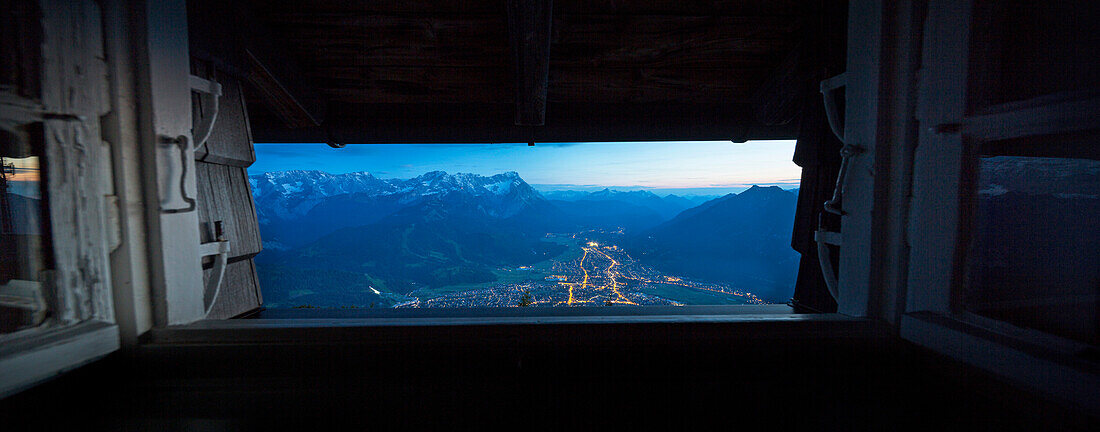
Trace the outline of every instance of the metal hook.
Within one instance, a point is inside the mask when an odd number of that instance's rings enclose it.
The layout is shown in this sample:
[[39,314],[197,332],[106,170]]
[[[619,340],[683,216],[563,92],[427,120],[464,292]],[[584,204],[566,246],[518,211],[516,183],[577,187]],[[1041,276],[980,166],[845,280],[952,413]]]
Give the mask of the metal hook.
[[199,93],[200,103],[203,110],[203,117],[197,126],[193,127],[192,132],[196,148],[203,146],[211,134],[219,111],[219,99],[222,94],[222,88],[220,84],[215,81],[205,79],[193,75],[189,75],[189,82],[191,90]]
[[184,134],[174,138],[161,136],[158,144],[170,146],[174,146],[179,147],[181,171],[179,178],[179,199],[188,204],[185,208],[165,209],[164,206],[173,202],[174,197],[168,196],[164,197],[161,201],[161,212],[170,214],[191,212],[195,210],[197,206],[196,199],[188,196],[186,190],[187,164],[189,157],[189,150],[194,150],[189,144],[189,140]]

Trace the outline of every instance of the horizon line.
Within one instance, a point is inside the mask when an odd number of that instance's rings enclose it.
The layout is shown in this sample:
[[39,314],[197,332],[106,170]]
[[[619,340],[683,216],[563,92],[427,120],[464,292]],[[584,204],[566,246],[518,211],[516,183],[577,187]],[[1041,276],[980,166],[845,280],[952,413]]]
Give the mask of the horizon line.
[[[700,185],[696,186],[678,185],[671,185],[653,186],[649,185],[593,184],[543,183],[529,183],[515,170],[502,171],[495,174],[486,175],[469,172],[437,170],[431,170],[423,172],[421,175],[433,172],[442,172],[448,175],[468,174],[483,177],[489,177],[509,173],[515,173],[527,184],[537,189],[541,187],[550,191],[556,190],[561,191],[598,188],[603,189],[629,189],[675,190],[696,189],[747,189],[753,186],[759,186],[763,187],[772,186],[783,188],[783,186],[795,186],[784,190],[799,189],[800,179],[785,179],[777,181],[754,182],[719,185]],[[382,180],[409,180],[418,176],[404,178],[400,177],[381,177],[380,175],[389,173],[385,171],[374,172],[365,170],[359,171],[349,171],[336,173],[324,170],[314,169],[287,169],[250,173],[249,176],[254,176],[272,173],[296,171],[307,172],[319,172],[334,175],[357,174],[367,174]]]

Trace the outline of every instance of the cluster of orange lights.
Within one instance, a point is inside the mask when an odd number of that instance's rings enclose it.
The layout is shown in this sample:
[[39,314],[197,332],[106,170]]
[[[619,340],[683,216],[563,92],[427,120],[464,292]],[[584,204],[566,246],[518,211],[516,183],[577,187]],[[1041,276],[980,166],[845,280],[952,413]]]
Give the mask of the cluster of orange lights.
[[[605,252],[601,251],[597,242],[587,242],[587,247],[581,247],[584,252],[580,260],[579,265],[583,273],[583,278],[580,284],[582,292],[588,288],[589,274],[588,269],[584,267],[588,254],[592,252],[601,254],[610,261],[610,264],[604,272],[606,276],[606,281],[604,285],[596,288],[598,290],[610,290],[612,299],[608,300],[610,303],[619,304],[638,305],[638,303],[632,301],[619,291],[617,278],[624,276],[614,271],[614,267],[620,264],[615,259]],[[570,306],[577,304],[596,303],[599,296],[594,296],[590,298],[582,300],[575,298],[574,288],[577,283],[559,282],[568,288],[568,298],[564,301],[557,304],[565,303]]]

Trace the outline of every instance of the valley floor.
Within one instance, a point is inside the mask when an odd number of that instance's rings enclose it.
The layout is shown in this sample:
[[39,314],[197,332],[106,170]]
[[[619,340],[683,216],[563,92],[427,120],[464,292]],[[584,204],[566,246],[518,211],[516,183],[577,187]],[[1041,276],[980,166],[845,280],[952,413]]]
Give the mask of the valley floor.
[[761,304],[765,302],[747,290],[723,284],[702,282],[664,273],[640,264],[614,241],[622,235],[621,231],[590,230],[578,233],[548,234],[546,240],[568,246],[567,251],[551,259],[528,266],[495,269],[497,281],[485,284],[474,284],[418,289],[409,293],[406,300],[398,303],[394,307],[499,307],[522,306],[603,306],[626,305],[708,305]]

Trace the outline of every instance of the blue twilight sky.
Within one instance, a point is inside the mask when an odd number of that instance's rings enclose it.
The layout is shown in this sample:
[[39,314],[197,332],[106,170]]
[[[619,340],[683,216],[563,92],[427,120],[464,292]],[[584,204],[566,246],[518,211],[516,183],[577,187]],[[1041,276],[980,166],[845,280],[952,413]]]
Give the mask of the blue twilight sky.
[[410,178],[434,170],[490,175],[515,170],[528,183],[540,190],[596,190],[608,187],[621,190],[646,189],[661,193],[714,195],[740,191],[752,185],[777,185],[785,189],[797,188],[802,169],[791,162],[795,141],[750,141],[742,144],[725,141],[676,142],[561,143],[513,144],[389,144],[349,145],[341,149],[333,149],[324,144],[255,144],[256,162],[249,169],[251,174],[295,169],[320,170],[335,173],[367,171],[380,178]]

